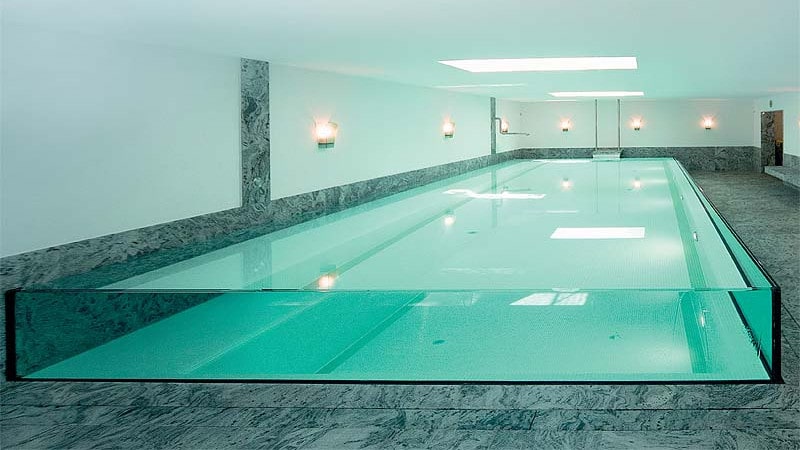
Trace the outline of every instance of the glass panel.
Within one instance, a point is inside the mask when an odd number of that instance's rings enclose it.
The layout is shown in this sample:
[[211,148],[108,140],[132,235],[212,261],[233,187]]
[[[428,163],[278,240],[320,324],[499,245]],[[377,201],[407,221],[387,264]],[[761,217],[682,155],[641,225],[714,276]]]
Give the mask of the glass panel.
[[[713,227],[714,242],[720,237],[731,259],[726,259],[719,256],[724,254],[723,249],[715,248],[704,253],[709,261],[704,267],[708,270],[717,270],[726,261],[731,261],[736,267],[747,286],[757,288],[757,292],[764,290],[772,290],[772,295],[768,298],[762,295],[754,295],[749,291],[737,291],[732,294],[738,310],[750,332],[755,345],[759,348],[763,358],[770,367],[775,367],[776,349],[780,349],[780,334],[776,327],[780,320],[779,315],[780,300],[778,287],[763,270],[705,196],[681,167],[684,174],[684,182],[675,184],[689,186],[698,200],[698,205],[702,205]],[[698,243],[702,242],[701,248],[707,248],[706,239],[697,238]],[[713,232],[708,225],[702,235],[708,235]],[[768,307],[761,302],[769,302]]]
[[505,291],[233,291],[208,292],[120,291],[19,291],[13,300],[16,374],[25,379],[233,379],[284,380],[545,382],[550,381],[719,381],[768,380],[769,375],[731,296],[749,299],[747,304],[768,321],[771,290],[542,290],[509,290]]
[[121,265],[86,278],[93,281],[59,286],[104,286],[115,291],[25,291],[18,294],[17,373],[30,378],[123,378],[456,381],[653,381],[764,380],[780,376],[778,289],[737,238],[678,162],[667,158],[608,160],[534,160],[509,162],[434,183],[235,244],[189,258],[163,258],[164,264],[141,263],[142,270]]

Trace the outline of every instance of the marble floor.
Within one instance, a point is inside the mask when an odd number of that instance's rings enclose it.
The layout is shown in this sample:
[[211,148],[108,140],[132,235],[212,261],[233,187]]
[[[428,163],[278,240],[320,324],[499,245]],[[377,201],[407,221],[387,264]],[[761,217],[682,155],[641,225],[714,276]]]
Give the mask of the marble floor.
[[800,192],[764,174],[697,172],[695,179],[782,287],[783,355],[784,384],[710,385],[415,385],[135,383],[4,383],[0,388],[0,449],[177,448],[208,449],[243,448],[329,449],[350,448],[406,448],[657,449],[800,449],[800,245]]

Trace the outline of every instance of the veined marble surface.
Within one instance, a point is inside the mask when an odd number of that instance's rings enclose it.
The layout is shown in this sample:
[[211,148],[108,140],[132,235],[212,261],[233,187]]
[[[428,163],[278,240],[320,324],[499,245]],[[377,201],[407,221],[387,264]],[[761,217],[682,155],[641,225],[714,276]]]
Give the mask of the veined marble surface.
[[800,169],[800,156],[792,155],[793,154],[784,153],[783,158],[783,163],[784,167],[794,168],[796,169]]
[[269,110],[269,64],[264,61],[241,59],[241,134],[242,188],[242,207],[254,211],[265,211],[270,200],[270,146],[269,133],[270,129]]
[[[761,171],[760,151],[757,147],[741,146],[730,146],[726,147],[622,147],[622,158],[674,157],[679,161],[689,170],[720,171]],[[595,148],[535,148],[520,150],[521,157],[528,158],[591,158]]]

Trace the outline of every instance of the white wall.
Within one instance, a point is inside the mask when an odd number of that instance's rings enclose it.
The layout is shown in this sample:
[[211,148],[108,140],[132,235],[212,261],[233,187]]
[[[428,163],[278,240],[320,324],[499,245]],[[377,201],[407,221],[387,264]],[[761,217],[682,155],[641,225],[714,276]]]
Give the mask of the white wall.
[[[498,99],[496,103],[496,115],[509,123],[509,133],[531,133],[527,128],[527,124],[524,118],[523,103],[514,101],[504,100]],[[495,128],[497,132],[497,153],[509,151],[521,148],[531,147],[534,143],[533,135],[529,136],[525,136],[520,134],[511,134],[503,135],[499,134],[499,123],[495,123]]]
[[239,85],[239,60],[57,32],[33,31],[10,24],[2,24],[2,135],[0,153],[0,255],[5,256],[240,206]]
[[[753,123],[753,130],[754,138],[753,145],[760,147],[761,145],[760,141],[761,137],[760,130],[760,113],[764,111],[769,111],[784,110],[784,153],[800,156],[800,93],[785,93],[775,95],[770,97],[760,98],[755,101],[755,113]],[[773,103],[771,108],[769,105],[770,99]]]
[[[620,109],[621,125],[621,146],[626,147],[740,146],[753,146],[753,110],[752,101],[748,99],[736,100],[622,100]],[[525,103],[522,109],[526,128],[534,131],[533,146],[541,148],[595,147],[595,116],[593,100],[572,102],[547,102]],[[600,100],[598,106],[598,139],[600,147],[617,147],[617,100]],[[703,116],[713,116],[715,123],[714,129],[707,131],[702,127]],[[634,117],[642,118],[643,125],[639,131],[635,131],[631,124]],[[572,128],[567,132],[562,132],[560,125],[565,118],[571,122]]]
[[[483,97],[283,66],[270,64],[270,98],[271,186],[273,199],[284,197],[363,180],[486,155],[490,152],[489,98]],[[334,148],[319,150],[314,139],[313,128],[315,122],[328,120],[338,124],[338,134]],[[444,139],[441,128],[447,117],[456,123],[455,137]]]

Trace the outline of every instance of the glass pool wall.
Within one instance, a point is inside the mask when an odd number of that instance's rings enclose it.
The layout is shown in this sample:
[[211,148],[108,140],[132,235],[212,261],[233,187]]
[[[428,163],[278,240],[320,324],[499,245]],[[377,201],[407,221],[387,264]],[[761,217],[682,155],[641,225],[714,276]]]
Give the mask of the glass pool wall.
[[436,382],[766,382],[780,379],[778,290],[677,162],[668,158],[598,163],[590,160],[526,161],[507,163],[423,187],[270,234],[93,290],[30,290],[13,292],[7,299],[13,379],[362,381]]

